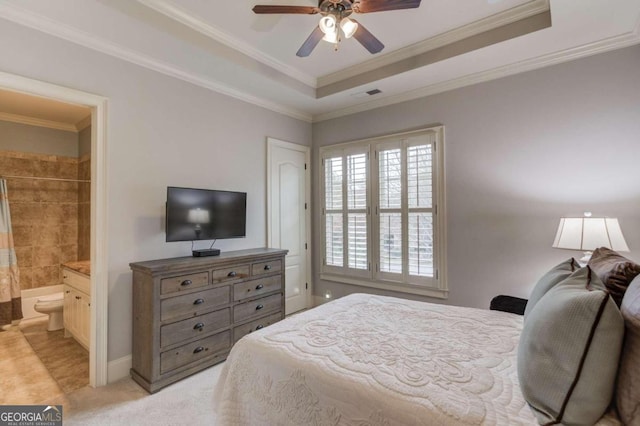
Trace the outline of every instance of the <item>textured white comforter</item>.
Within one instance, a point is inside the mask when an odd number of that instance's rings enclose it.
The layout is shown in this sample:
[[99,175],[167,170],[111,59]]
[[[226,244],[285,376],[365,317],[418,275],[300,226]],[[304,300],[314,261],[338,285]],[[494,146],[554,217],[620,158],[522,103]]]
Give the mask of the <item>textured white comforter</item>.
[[243,338],[234,346],[225,364],[214,394],[218,423],[222,425],[389,425],[512,425],[537,423],[520,392],[516,371],[516,353],[523,317],[501,312],[432,304],[357,293],[296,315]]

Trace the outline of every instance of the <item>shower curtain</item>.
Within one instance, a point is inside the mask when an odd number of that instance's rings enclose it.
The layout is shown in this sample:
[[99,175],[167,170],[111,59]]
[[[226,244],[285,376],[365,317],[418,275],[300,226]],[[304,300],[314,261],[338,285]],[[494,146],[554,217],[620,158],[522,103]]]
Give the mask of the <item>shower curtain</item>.
[[6,179],[0,179],[0,326],[9,324],[14,320],[18,320],[22,318],[21,298],[19,278],[19,271],[15,251],[11,224],[11,220],[7,192]]

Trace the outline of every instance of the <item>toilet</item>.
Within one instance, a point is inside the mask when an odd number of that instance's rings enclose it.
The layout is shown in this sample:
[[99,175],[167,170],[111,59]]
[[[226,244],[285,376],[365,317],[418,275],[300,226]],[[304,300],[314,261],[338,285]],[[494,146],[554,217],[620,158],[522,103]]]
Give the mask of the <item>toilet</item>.
[[34,306],[34,310],[41,313],[50,315],[49,316],[47,331],[56,331],[64,328],[63,311],[64,297],[62,292],[60,292],[45,296],[38,297],[37,301]]

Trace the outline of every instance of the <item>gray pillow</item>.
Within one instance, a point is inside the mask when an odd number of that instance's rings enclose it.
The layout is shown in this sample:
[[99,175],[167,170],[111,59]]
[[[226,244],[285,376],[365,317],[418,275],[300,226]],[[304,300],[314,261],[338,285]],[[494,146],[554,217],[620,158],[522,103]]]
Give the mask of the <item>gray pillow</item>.
[[624,319],[626,331],[624,346],[620,362],[616,395],[616,402],[620,418],[626,425],[640,425],[640,388],[638,384],[640,380],[640,339],[640,275],[630,283],[622,301],[621,310]]
[[619,359],[624,333],[624,324],[620,311],[600,280],[589,268],[580,269],[548,291],[539,301],[524,325],[518,349],[518,374],[522,392],[538,421],[542,424],[594,425],[607,409],[612,399]]
[[578,262],[571,258],[554,267],[540,278],[530,295],[525,308],[524,319],[526,321],[530,313],[538,302],[551,288],[571,275],[576,270],[579,268]]

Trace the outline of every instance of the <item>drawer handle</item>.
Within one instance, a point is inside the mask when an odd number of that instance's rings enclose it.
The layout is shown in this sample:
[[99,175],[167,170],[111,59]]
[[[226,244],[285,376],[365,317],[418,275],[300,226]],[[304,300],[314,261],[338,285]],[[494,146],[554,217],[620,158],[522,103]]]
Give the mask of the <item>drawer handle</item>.
[[205,302],[205,300],[201,298],[197,299],[192,303],[195,305],[199,305]]
[[259,290],[263,288],[265,286],[262,284],[260,284],[256,286],[256,290]]
[[192,281],[190,280],[185,280],[179,285],[183,286],[187,286],[192,284]]
[[256,310],[260,310],[263,309],[264,306],[261,304],[260,304],[256,306]]
[[260,325],[256,326],[256,330],[259,330],[263,328],[264,327],[261,323]]
[[196,348],[195,348],[193,352],[193,354],[196,354],[205,350],[205,348],[201,346],[200,346]]
[[76,301],[77,300],[80,300],[82,298],[79,296],[75,296]]
[[200,322],[196,324],[193,328],[194,330],[198,330],[200,331],[204,328],[205,324]]
[[234,271],[230,271],[232,272],[229,272],[227,276],[230,277],[236,277],[237,275],[238,274]]
[[267,271],[272,269],[272,266],[268,264],[264,266],[264,270],[268,270]]

